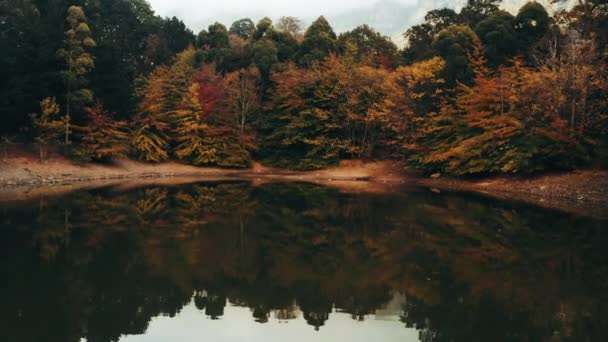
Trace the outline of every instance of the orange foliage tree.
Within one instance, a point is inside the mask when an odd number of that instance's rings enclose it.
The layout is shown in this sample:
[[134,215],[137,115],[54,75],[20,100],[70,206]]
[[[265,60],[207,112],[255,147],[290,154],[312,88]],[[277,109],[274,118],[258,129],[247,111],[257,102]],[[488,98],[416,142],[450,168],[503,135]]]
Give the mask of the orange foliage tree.
[[227,82],[221,75],[217,74],[213,65],[203,65],[196,76],[196,81],[190,85],[188,92],[182,97],[182,101],[171,114],[173,125],[172,135],[176,143],[174,150],[175,156],[179,159],[195,165],[214,165],[226,167],[248,167],[252,162],[246,145],[246,141],[239,136],[239,132],[230,117],[229,112],[230,108],[227,104]]
[[124,121],[118,121],[114,119],[112,114],[106,111],[98,100],[94,107],[85,107],[84,110],[87,115],[88,123],[85,127],[79,128],[80,144],[76,151],[77,155],[82,158],[88,160],[101,160],[127,156],[130,149],[129,142],[129,132],[127,123]]
[[380,139],[381,123],[376,107],[383,95],[382,80],[388,74],[388,70],[354,64],[350,61],[332,55],[320,64],[305,69],[290,65],[273,75],[274,88],[271,101],[262,123],[262,140],[263,158],[274,165],[304,169],[320,168],[336,162],[341,158],[370,157]]
[[570,168],[584,161],[587,157],[585,149],[575,140],[566,122],[546,102],[557,101],[551,91],[551,79],[548,75],[523,65],[521,59],[513,59],[510,66],[503,66],[493,75],[478,70],[473,87],[462,85],[455,105],[446,105],[430,124],[423,139],[426,149],[422,149],[413,158],[416,162],[429,169],[460,175],[464,174],[533,172],[542,170]]

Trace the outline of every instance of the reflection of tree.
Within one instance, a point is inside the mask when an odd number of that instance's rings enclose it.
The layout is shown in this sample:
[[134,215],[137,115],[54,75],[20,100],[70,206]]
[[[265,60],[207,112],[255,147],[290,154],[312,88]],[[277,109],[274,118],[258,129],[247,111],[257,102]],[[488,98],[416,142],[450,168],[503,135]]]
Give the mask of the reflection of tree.
[[166,189],[154,188],[150,189],[145,189],[142,196],[140,196],[133,207],[136,217],[143,223],[151,223],[155,220],[166,215],[168,193]]
[[307,291],[300,296],[297,301],[305,319],[309,325],[313,326],[317,331],[329,319],[329,315],[332,311],[332,301],[327,298],[323,298],[320,291],[310,290],[312,291]]
[[68,243],[70,234],[69,211],[67,208],[54,207],[50,210],[46,208],[45,200],[41,198],[39,204],[39,213],[36,218],[36,224],[43,228],[36,231],[33,237],[34,244],[37,245],[40,255],[44,260],[51,261],[56,257],[62,247]]
[[274,315],[277,320],[282,321],[286,321],[293,320],[297,318],[298,318],[298,314],[299,310],[298,306],[294,303],[283,308],[274,311]]
[[382,305],[390,301],[393,295],[389,288],[365,288],[359,289],[358,288],[343,292],[349,296],[347,297],[337,298],[335,304],[339,311],[350,313],[353,319],[361,321],[365,320],[365,316],[374,314],[378,308],[382,307]]
[[226,297],[219,295],[209,295],[207,298],[207,302],[205,312],[206,315],[215,320],[218,319],[224,315],[224,309],[227,302]]
[[195,291],[193,301],[198,310],[203,311],[204,311],[207,305],[208,301],[208,296],[207,291],[204,290],[200,291]]
[[510,205],[451,196],[440,197],[423,193],[410,193],[385,196],[353,196],[318,186],[301,184],[272,184],[253,189],[247,183],[220,183],[168,188],[151,187],[118,194],[107,189],[79,193],[39,204],[5,209],[0,222],[1,271],[8,276],[0,320],[7,323],[9,340],[16,335],[22,341],[77,341],[84,336],[90,341],[115,341],[121,334],[144,333],[151,318],[162,314],[174,316],[193,299],[195,306],[213,320],[223,317],[227,303],[251,308],[252,319],[262,323],[271,319],[293,320],[301,309],[303,318],[317,329],[325,324],[334,309],[361,321],[389,302],[395,290],[408,295],[402,309],[402,322],[418,329],[424,341],[492,341],[548,340],[556,330],[567,341],[593,340],[606,334],[608,326],[596,318],[605,316],[608,284],[607,256],[604,250],[608,236],[599,223]]

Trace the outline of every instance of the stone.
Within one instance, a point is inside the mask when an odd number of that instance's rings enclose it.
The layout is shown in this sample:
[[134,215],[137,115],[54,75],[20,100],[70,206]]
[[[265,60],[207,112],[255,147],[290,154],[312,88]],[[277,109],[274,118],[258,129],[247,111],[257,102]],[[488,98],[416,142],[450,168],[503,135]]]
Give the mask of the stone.
[[433,174],[429,177],[432,179],[437,179],[441,178],[442,174],[440,173],[437,173]]

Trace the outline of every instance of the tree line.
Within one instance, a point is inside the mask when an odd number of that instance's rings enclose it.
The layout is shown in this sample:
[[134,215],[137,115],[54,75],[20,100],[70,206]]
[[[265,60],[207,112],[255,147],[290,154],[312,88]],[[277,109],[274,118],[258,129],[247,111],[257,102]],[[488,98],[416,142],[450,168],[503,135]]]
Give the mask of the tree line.
[[581,0],[572,8],[551,14],[538,2],[526,3],[515,16],[499,8],[500,0],[469,0],[460,13],[450,9],[430,10],[423,22],[405,31],[406,47],[400,50],[391,40],[365,25],[337,35],[324,17],[317,19],[304,31],[296,17],[282,17],[276,24],[266,17],[256,24],[250,19],[237,20],[229,28],[217,22],[195,36],[179,19],[158,18],[144,0],[111,0],[70,5],[62,2],[62,16],[54,6],[50,12],[42,10],[47,2],[1,1],[4,15],[0,44],[11,51],[2,55],[2,92],[6,95],[0,104],[4,139],[38,140],[42,158],[45,144],[63,141],[77,158],[97,161],[126,156],[155,163],[171,159],[202,166],[248,167],[254,158],[275,166],[297,169],[318,169],[348,158],[392,158],[430,172],[439,171],[457,175],[503,173],[524,173],[575,168],[601,160],[607,154],[606,121],[608,78],[607,68],[608,4],[601,0]]

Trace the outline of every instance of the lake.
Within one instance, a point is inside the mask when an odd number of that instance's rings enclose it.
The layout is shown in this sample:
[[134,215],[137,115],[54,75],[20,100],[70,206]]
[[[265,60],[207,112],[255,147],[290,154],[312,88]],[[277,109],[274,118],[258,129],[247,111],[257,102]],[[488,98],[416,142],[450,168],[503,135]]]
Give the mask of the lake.
[[434,193],[426,189],[401,188],[381,193],[350,193],[319,185],[295,183],[255,184],[238,181],[170,186],[148,186],[128,189],[112,187],[77,191],[66,195],[48,196],[0,205],[0,243],[2,282],[0,325],[4,341],[124,342],[189,341],[505,341],[607,341],[608,333],[608,226],[605,222],[514,203],[502,202],[471,195]]

